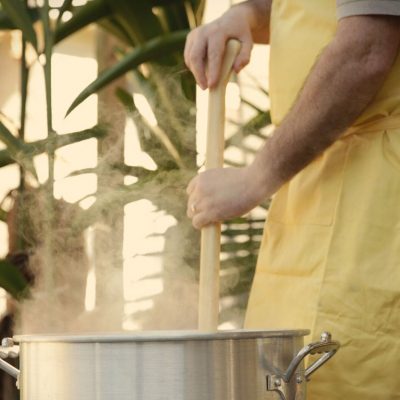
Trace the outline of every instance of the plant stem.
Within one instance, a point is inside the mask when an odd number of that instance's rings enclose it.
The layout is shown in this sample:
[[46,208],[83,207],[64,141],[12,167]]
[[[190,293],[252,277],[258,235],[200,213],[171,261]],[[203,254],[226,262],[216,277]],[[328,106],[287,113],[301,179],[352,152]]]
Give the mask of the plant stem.
[[52,86],[51,82],[52,78],[52,55],[54,39],[54,34],[51,29],[49,14],[50,9],[49,4],[49,0],[44,0],[43,6],[41,12],[41,16],[44,34],[44,53],[45,57],[44,72],[45,83],[46,103],[47,127],[48,145],[47,150],[49,175],[46,190],[46,207],[48,215],[46,222],[46,232],[42,232],[46,236],[44,246],[45,257],[44,262],[46,264],[43,273],[45,281],[45,286],[50,302],[54,294],[55,284],[54,244],[53,234],[55,225],[54,179],[54,165],[57,133],[53,130],[52,119]]
[[[20,120],[19,137],[24,143],[25,136],[26,114],[27,95],[28,89],[29,68],[27,64],[26,53],[27,43],[23,34],[21,40],[22,48],[20,68],[20,91],[21,95],[20,114]],[[26,172],[24,167],[21,164],[19,168],[20,173],[18,190],[19,194],[16,200],[18,204],[17,206],[16,231],[16,251],[21,251],[25,249],[24,234],[26,217],[24,208],[22,203],[23,201],[23,194],[25,190],[25,176]]]
[[[27,65],[26,54],[26,41],[23,35],[22,38],[22,50],[20,70],[21,88],[21,98],[20,121],[19,137],[23,142],[25,138],[26,111],[27,95],[27,90],[29,74],[29,69]],[[20,175],[19,190],[22,191],[24,190],[25,178],[25,170],[20,166]]]
[[[45,78],[46,105],[47,113],[47,123],[48,137],[52,139],[56,139],[56,135],[52,125],[52,97],[51,86],[52,70],[51,59],[53,47],[53,42],[54,36],[50,26],[49,13],[49,0],[45,0],[44,3],[42,13],[42,17],[44,32],[44,36],[45,46],[44,50],[45,60],[44,70]],[[49,140],[49,166],[54,167],[54,162],[55,140]],[[54,168],[49,168],[49,183],[53,186],[54,174]]]

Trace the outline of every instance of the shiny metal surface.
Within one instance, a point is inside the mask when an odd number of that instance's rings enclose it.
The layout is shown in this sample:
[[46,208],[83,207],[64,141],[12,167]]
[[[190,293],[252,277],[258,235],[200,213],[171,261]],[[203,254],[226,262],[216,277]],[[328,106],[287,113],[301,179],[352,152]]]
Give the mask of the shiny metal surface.
[[14,340],[12,338],[6,337],[1,340],[1,347],[8,348],[13,347],[14,345]]
[[18,387],[18,382],[20,371],[12,365],[3,360],[3,358],[17,358],[19,355],[19,346],[15,345],[12,338],[3,338],[1,342],[0,353],[0,369],[1,369],[13,377],[17,380],[17,385]]
[[6,362],[2,359],[0,357],[0,368],[18,381],[20,373],[20,371],[16,368],[12,366],[12,365]]
[[309,355],[320,354],[324,354],[310,366],[306,369],[305,374],[307,380],[311,375],[314,372],[332,357],[333,357],[338,350],[341,345],[336,341],[332,341],[331,335],[327,332],[323,332],[321,335],[321,340],[318,342],[314,342],[309,344],[302,348],[290,364],[287,370],[283,375],[282,378],[286,383],[290,381],[293,375],[302,361]]
[[193,332],[162,332],[133,335],[65,335],[61,336],[47,335],[20,336],[16,338],[20,344],[20,363],[21,367],[19,379],[22,400],[202,400],[305,400],[306,378],[302,359],[287,384],[281,380],[277,391],[269,391],[266,384],[270,376],[281,378],[293,360],[304,351],[303,337],[308,331],[237,331],[212,334]]
[[[293,359],[285,372],[272,375],[267,375],[267,390],[275,392],[279,394],[282,400],[290,400],[290,392],[288,392],[288,384],[295,378],[297,384],[302,384],[304,380],[309,381],[312,374],[336,354],[340,347],[340,343],[332,340],[332,335],[328,332],[322,332],[320,341],[311,343],[302,348]],[[316,354],[322,354],[321,357],[314,362],[305,370],[304,374],[300,373],[298,368],[305,358],[309,355],[313,355]]]
[[[317,360],[312,364],[308,366],[305,372],[305,377],[308,381],[310,379],[311,375],[333,357],[340,348],[340,343],[336,341],[332,340],[332,335],[328,332],[323,332],[321,335],[321,339],[320,343],[316,343],[308,345],[303,349],[307,348],[307,353],[312,354],[325,353]],[[302,350],[299,354],[303,351]]]
[[16,336],[15,340],[19,342],[87,342],[104,342],[143,341],[164,341],[197,340],[215,340],[238,339],[269,338],[296,337],[302,337],[309,334],[309,330],[237,330],[223,331],[208,333],[195,330],[193,331],[152,331],[138,332],[134,334],[130,333],[101,334],[97,333],[89,334],[70,334],[62,335],[52,334],[30,335],[24,335]]

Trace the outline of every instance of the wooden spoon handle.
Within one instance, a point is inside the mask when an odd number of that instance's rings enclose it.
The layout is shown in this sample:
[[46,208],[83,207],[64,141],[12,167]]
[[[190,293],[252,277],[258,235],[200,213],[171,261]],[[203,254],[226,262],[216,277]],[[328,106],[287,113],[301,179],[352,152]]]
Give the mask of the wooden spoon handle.
[[[198,324],[199,330],[206,331],[216,331],[218,326],[219,302],[219,280],[220,258],[220,236],[221,228],[220,224],[213,224],[202,229],[201,236],[200,273],[199,304],[199,317]],[[210,169],[223,167],[224,141],[225,109],[225,98],[226,88],[232,69],[234,62],[241,46],[239,41],[232,39],[227,43],[219,82],[217,86],[209,92],[208,111],[207,140],[205,170]]]

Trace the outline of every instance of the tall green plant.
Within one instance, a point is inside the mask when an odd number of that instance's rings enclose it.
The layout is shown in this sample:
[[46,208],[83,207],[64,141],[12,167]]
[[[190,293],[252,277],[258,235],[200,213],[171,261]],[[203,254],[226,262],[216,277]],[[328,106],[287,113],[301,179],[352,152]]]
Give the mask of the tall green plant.
[[[38,191],[46,192],[47,207],[50,218],[46,217],[48,238],[52,238],[52,225],[55,225],[54,217],[55,201],[53,196],[54,166],[54,153],[57,148],[79,141],[104,135],[104,130],[99,127],[91,129],[60,136],[55,132],[52,126],[51,71],[51,62],[55,33],[49,17],[50,8],[47,0],[40,8],[29,9],[26,1],[20,0],[15,1],[0,0],[0,29],[7,30],[19,30],[21,34],[20,87],[21,106],[20,111],[20,119],[18,125],[13,125],[4,113],[0,113],[0,140],[6,145],[6,149],[0,151],[0,167],[17,163],[20,169],[20,180],[18,188],[19,195],[15,197],[15,203],[14,208],[19,210],[18,214],[10,218],[5,211],[1,210],[1,219],[12,224],[10,230],[15,236],[12,247],[9,251],[16,252],[26,251],[29,245],[26,241],[25,228],[30,225],[23,210],[27,207],[24,203],[26,186],[26,176],[30,175],[31,180],[35,181],[34,185],[39,187]],[[47,139],[27,144],[25,137],[26,107],[28,96],[28,84],[30,69],[27,60],[27,49],[29,45],[37,57],[42,54],[45,59],[43,66],[45,82],[47,117]],[[19,297],[27,293],[26,288],[27,282],[22,286],[23,278],[17,268],[11,273],[11,262],[3,260],[0,265],[0,285],[7,290],[15,297]],[[47,183],[40,186],[33,163],[33,157],[42,153],[47,153],[49,161],[49,178]],[[44,35],[44,44],[39,49],[35,25],[39,25]],[[49,287],[52,286],[52,270],[48,267]],[[48,261],[52,259],[51,245],[48,245]]]
[[[106,213],[111,217],[122,209],[125,204],[135,198],[142,198],[149,188],[148,184],[159,182],[163,173],[175,171],[172,176],[178,178],[182,190],[189,174],[193,174],[195,163],[194,119],[187,121],[182,116],[186,111],[177,112],[171,105],[167,87],[164,87],[161,66],[175,69],[175,75],[170,81],[170,89],[181,91],[182,86],[193,98],[194,84],[189,75],[181,74],[183,63],[181,55],[186,33],[195,22],[202,5],[200,1],[157,1],[149,2],[111,1],[89,1],[84,7],[73,7],[71,1],[66,0],[59,10],[59,17],[53,22],[49,16],[50,8],[48,0],[40,7],[29,10],[24,0],[11,1],[1,0],[0,24],[2,29],[17,29],[21,30],[23,49],[30,45],[38,56],[42,55],[45,81],[47,116],[47,139],[33,143],[26,143],[24,139],[25,107],[21,112],[20,126],[12,129],[17,135],[11,133],[4,123],[0,127],[0,138],[8,147],[0,153],[0,164],[4,166],[17,161],[21,169],[20,192],[24,191],[26,173],[35,174],[31,157],[44,151],[49,157],[49,179],[45,185],[39,185],[45,194],[48,216],[43,217],[48,238],[45,242],[47,287],[51,291],[54,286],[55,271],[52,270],[54,251],[52,231],[57,223],[57,208],[53,194],[54,152],[62,145],[92,136],[99,138],[103,132],[100,128],[59,136],[52,127],[52,94],[51,83],[52,77],[51,58],[54,47],[58,42],[91,23],[96,22],[121,40],[125,49],[118,56],[122,59],[106,71],[106,78],[97,82],[96,90],[105,87],[127,72],[132,72],[130,93],[134,91],[144,93],[155,109],[157,116],[169,121],[155,129],[145,123],[139,126],[142,147],[150,152],[158,167],[155,177],[152,172],[142,168],[138,177],[140,181],[133,187],[110,187],[99,193],[95,205],[70,222],[72,231],[79,232]],[[103,163],[94,172],[98,174],[123,171],[125,167],[122,159],[115,161],[105,169]],[[23,79],[25,87],[21,88],[24,108],[28,94],[26,90],[29,68],[22,59],[25,75]],[[178,200],[164,201],[157,196],[149,195],[160,208],[178,204]],[[187,127],[191,140],[186,140],[185,148],[177,139]],[[181,207],[171,207],[170,211],[182,220],[183,202]],[[68,10],[74,15],[68,22],[63,23],[62,14]],[[145,63],[150,77],[136,68]],[[43,40],[39,41],[36,36],[36,31],[43,32]],[[169,125],[174,127],[174,132],[170,135]],[[115,202],[109,203],[109,198],[117,198]],[[111,193],[108,189],[114,189],[115,195]],[[17,226],[24,225],[21,219]],[[7,218],[3,210],[2,219]],[[132,116],[137,120],[138,114]],[[38,27],[33,29],[35,22]],[[43,43],[39,48],[38,42]]]

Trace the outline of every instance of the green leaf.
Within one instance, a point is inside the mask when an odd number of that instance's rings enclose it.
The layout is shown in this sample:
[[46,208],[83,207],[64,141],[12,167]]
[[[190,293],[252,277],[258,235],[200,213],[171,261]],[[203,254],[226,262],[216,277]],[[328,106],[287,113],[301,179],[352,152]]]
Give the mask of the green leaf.
[[18,138],[14,136],[8,128],[0,121],[0,139],[8,148],[16,150],[21,150],[23,145],[23,144]]
[[245,124],[238,129],[238,131],[233,134],[225,143],[225,148],[228,148],[230,146],[238,146],[238,147],[242,146],[243,139],[247,136],[251,134],[257,134],[259,130],[271,124],[271,119],[269,111],[265,111],[257,114],[252,118]]
[[[57,136],[57,140],[54,148],[59,148],[67,145],[85,140],[92,138],[97,138],[105,136],[106,133],[105,130],[98,126],[85,130]],[[49,145],[49,140],[48,138],[34,142],[28,143],[24,143],[23,147],[21,151],[25,158],[31,159],[35,156],[45,152]],[[8,149],[0,151],[0,168],[14,163],[17,161],[12,157]]]
[[119,100],[129,113],[132,113],[137,111],[137,109],[135,103],[134,103],[132,95],[124,89],[120,87],[118,87],[116,91],[116,95]]
[[[15,24],[4,11],[0,10],[0,30],[9,30],[18,29],[18,28]],[[39,18],[39,13],[37,9],[36,8],[34,9],[29,9],[28,12],[32,21],[32,23],[35,23]]]
[[3,9],[10,19],[15,25],[19,29],[23,32],[25,39],[31,43],[37,51],[37,41],[36,34],[33,27],[33,22],[29,14],[28,9],[26,5],[23,1],[19,0],[0,0],[2,5]]
[[151,7],[167,6],[173,4],[177,4],[175,3],[182,4],[184,3],[188,0],[150,0],[149,3],[153,6]]
[[19,299],[23,297],[27,294],[28,283],[22,274],[16,266],[5,260],[0,260],[0,286],[4,289],[15,298]]
[[[176,147],[166,133],[161,127],[153,127],[148,124],[145,119],[141,118],[141,123],[145,125],[148,130],[160,143],[167,151],[170,156],[175,164],[180,168],[185,169],[186,167]],[[125,90],[121,88],[117,88],[116,93],[117,98],[118,98],[130,114],[134,113],[137,109],[135,105],[134,101],[131,95]]]
[[140,44],[144,43],[148,40],[163,34],[163,31],[160,22],[154,14],[152,5],[147,1],[117,0],[106,0],[113,12],[116,19],[128,34],[131,40],[132,45]]
[[16,27],[15,25],[4,11],[0,11],[0,30],[9,30],[16,29]]
[[83,90],[73,102],[69,108],[66,114],[67,115],[88,97],[98,91],[117,78],[145,62],[153,61],[163,57],[166,53],[168,54],[174,51],[182,51],[188,32],[187,30],[183,30],[150,40],[143,45],[135,49],[114,66],[102,72],[99,77]]
[[172,4],[167,5],[169,6],[160,7],[156,7],[157,15],[163,27],[168,31],[175,31],[184,29],[188,29],[190,27],[188,17],[188,15],[183,2]]
[[247,105],[258,113],[263,113],[264,111],[252,102],[246,99],[242,96],[241,95],[240,99],[242,103]]
[[5,144],[10,155],[14,160],[26,170],[30,172],[36,178],[36,171],[34,167],[31,159],[28,159],[23,156],[24,148],[24,143],[18,138],[13,135],[4,124],[0,120],[0,140]]
[[92,23],[97,21],[111,14],[111,10],[105,0],[93,0],[88,2],[83,6],[78,9],[71,19],[66,22],[62,24],[56,29],[55,34],[55,43],[57,43]]
[[179,220],[183,218],[185,206],[181,200],[184,195],[187,183],[193,176],[193,172],[180,170],[164,171],[144,171],[142,178],[137,182],[131,185],[118,187],[109,189],[97,196],[95,204],[87,210],[82,212],[82,218],[78,221],[71,221],[72,227],[74,229],[80,230],[92,224],[98,220],[98,215],[104,210],[118,210],[125,205],[131,202],[145,198],[149,200],[159,208],[174,216]]
[[108,18],[104,18],[97,22],[104,29],[126,44],[130,45],[132,44],[128,34],[125,30],[120,24],[113,16],[109,16]]
[[64,0],[64,1],[60,9],[59,8],[59,13],[60,17],[67,11],[71,9],[73,0]]
[[8,213],[2,209],[0,207],[0,221],[5,222],[7,222]]
[[190,2],[193,12],[196,26],[200,25],[202,21],[204,13],[206,1],[204,0],[191,0],[188,2]]

